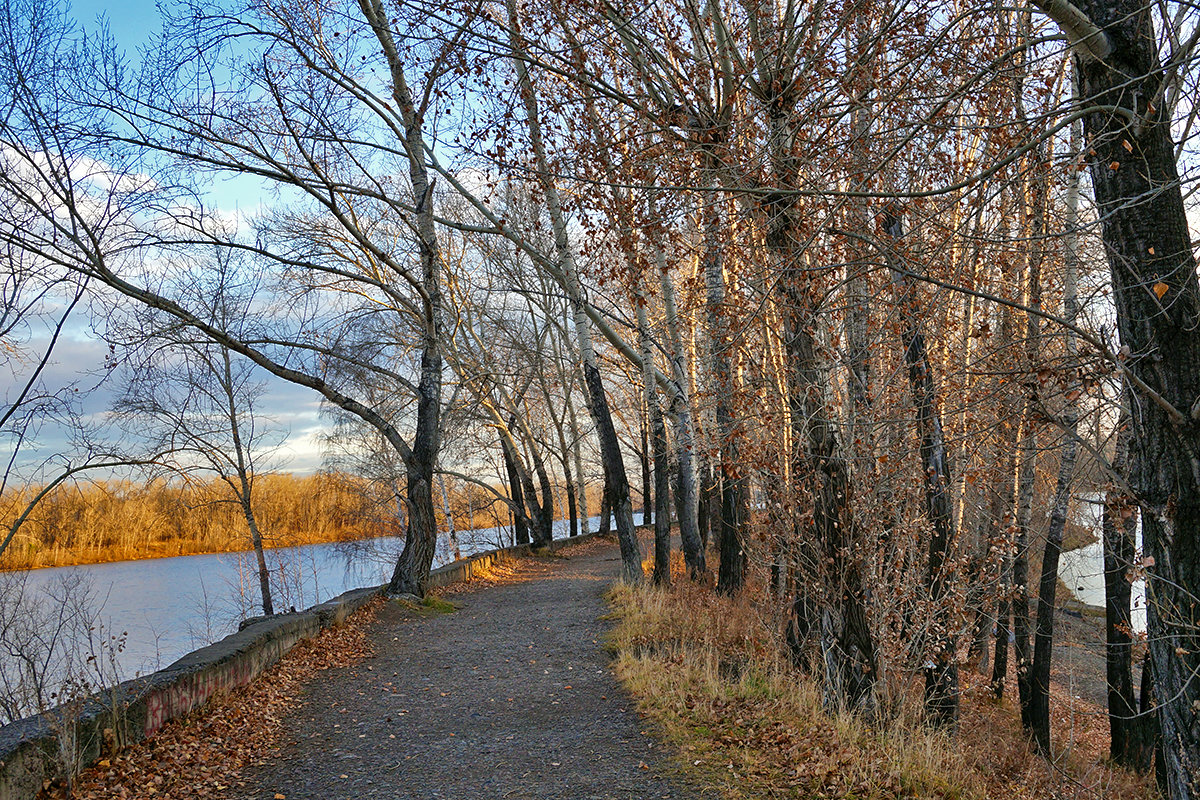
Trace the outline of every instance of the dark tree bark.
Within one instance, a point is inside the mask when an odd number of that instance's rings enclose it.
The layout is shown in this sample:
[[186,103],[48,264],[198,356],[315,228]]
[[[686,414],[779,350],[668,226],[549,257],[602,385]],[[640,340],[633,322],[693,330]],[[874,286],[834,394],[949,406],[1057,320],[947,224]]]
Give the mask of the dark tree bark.
[[1134,467],[1129,479],[1141,508],[1144,550],[1147,556],[1148,632],[1161,731],[1168,798],[1186,800],[1200,795],[1200,647],[1200,540],[1195,534],[1200,522],[1200,403],[1200,288],[1171,135],[1172,110],[1161,99],[1162,70],[1158,57],[1153,5],[1140,0],[1082,0],[1078,6],[1103,33],[1079,44],[1079,49],[1092,55],[1076,58],[1081,97],[1091,110],[1084,118],[1089,164],[1111,273],[1118,328],[1135,402],[1132,410]]
[[430,568],[435,552],[437,523],[433,493],[433,475],[436,453],[427,461],[418,461],[415,456],[407,466],[407,505],[409,518],[408,535],[388,587],[388,594],[409,594],[424,596]]
[[528,444],[529,455],[539,482],[541,498],[539,503],[535,493],[526,489],[526,499],[531,505],[531,510],[534,521],[532,547],[537,548],[545,548],[551,544],[553,537],[553,488],[537,443],[529,439]]
[[[440,442],[440,419],[442,358],[440,350],[441,324],[441,294],[439,284],[438,252],[431,217],[426,225],[423,221],[419,228],[422,235],[421,256],[424,266],[424,289],[429,300],[431,318],[428,322],[424,337],[418,393],[416,429],[410,454],[405,463],[408,488],[407,494],[409,515],[408,534],[388,587],[388,593],[424,595],[436,548],[437,523],[433,493],[433,480]],[[422,188],[427,202],[433,185],[425,184]],[[427,215],[419,213],[421,219]]]
[[654,460],[654,474],[655,482],[654,491],[655,505],[654,532],[655,549],[653,581],[656,585],[667,586],[670,582],[671,530],[671,503],[669,453],[665,427],[661,411],[656,401],[651,403],[650,412],[651,442]]
[[[1058,569],[1078,449],[1077,436],[1079,414],[1075,398],[1081,394],[1074,357],[1076,348],[1074,332],[1069,329],[1065,332],[1069,379],[1064,393],[1065,405],[1061,414],[1065,439],[1060,454],[1060,461],[1043,554],[1039,587],[1034,648],[1030,679],[1030,710],[1031,728],[1035,746],[1045,755],[1051,754],[1050,707],[1049,701],[1056,593],[1058,586]],[[1077,234],[1079,187],[1078,171],[1073,171],[1069,179],[1062,243],[1064,264],[1063,319],[1073,327],[1077,317],[1076,277],[1078,273]],[[1044,213],[1047,178],[1044,174],[1035,180],[1037,205],[1032,246],[1047,232]],[[1078,161],[1079,147],[1078,126],[1073,126],[1071,136],[1071,162]]]
[[1012,591],[1010,607],[1012,615],[1013,643],[1019,703],[1023,728],[1029,729],[1029,669],[1031,664],[1028,577],[1028,531],[1031,517],[1036,461],[1036,437],[1031,416],[1030,402],[1026,401],[1022,424],[1023,428],[1019,450],[1017,501],[1014,521],[1015,531],[1015,550],[1012,562]]
[[537,176],[541,186],[554,237],[554,248],[572,308],[578,340],[588,405],[600,445],[612,511],[615,515],[625,578],[638,583],[643,577],[640,549],[633,523],[629,481],[591,338],[591,323],[587,313],[587,305],[570,241],[567,221],[550,165],[542,133],[538,101],[523,52],[520,19],[515,1],[505,3],[509,25],[508,33],[513,65],[525,109],[530,148],[535,160]]
[[[1133,637],[1131,617],[1132,583],[1136,552],[1137,507],[1126,493],[1112,487],[1106,492],[1102,512],[1102,536],[1105,590],[1106,649],[1106,673],[1110,727],[1110,758],[1115,762],[1143,772],[1149,769],[1153,754],[1152,737],[1148,718],[1139,717],[1132,672],[1132,651]],[[1128,475],[1128,452],[1131,429],[1127,410],[1123,408],[1118,425],[1112,466],[1117,475]],[[1147,683],[1142,688],[1148,699],[1151,690]],[[1149,670],[1144,670],[1143,679],[1149,677]]]
[[565,489],[568,507],[569,525],[569,536],[573,537],[579,535],[579,519],[576,496],[576,489],[570,464],[570,453],[564,452],[562,462],[564,473]]
[[511,503],[510,508],[513,516],[514,538],[514,544],[529,544],[531,539],[525,509],[524,493],[522,487],[522,481],[516,462],[516,456],[502,431],[499,437],[508,480]]
[[598,530],[599,536],[609,536],[611,532],[612,507],[609,478],[605,469],[601,501],[600,516]]
[[[997,604],[996,621],[991,685],[993,694],[998,701],[1003,698],[1008,669],[1009,640],[1011,628],[1011,607],[1008,595],[1003,594]],[[1005,575],[1004,568],[1009,566],[1006,559],[1001,573]]]
[[652,491],[649,435],[648,431],[649,425],[644,417],[640,422],[640,428],[641,448],[640,457],[642,473],[642,485],[643,525],[650,525],[653,521],[653,512],[654,508]]
[[[1012,600],[1015,592],[1014,567],[1014,558],[1007,552],[1003,557],[1000,568],[1001,584],[997,605],[992,676],[992,692],[998,700],[1003,697],[1008,671],[1009,641],[1012,631]],[[1007,540],[1010,526],[1014,524],[1014,481],[1016,470],[1018,425],[1009,419],[1002,422],[1007,428],[1001,446],[1008,455],[995,479],[992,489],[991,511],[992,537],[994,541]],[[1009,326],[1011,315],[1007,315],[1002,330]]]
[[624,574],[628,579],[636,581],[642,579],[641,552],[633,524],[629,482],[599,371],[592,365],[585,363],[584,368],[585,377],[604,462],[610,507],[615,516],[618,538],[622,556]]
[[885,211],[884,226],[890,240],[887,257],[893,281],[899,292],[898,303],[903,324],[901,336],[921,441],[919,449],[925,488],[925,511],[934,531],[930,539],[927,572],[927,590],[932,609],[927,647],[932,664],[925,669],[925,698],[927,711],[932,721],[939,725],[953,725],[958,715],[958,672],[955,657],[956,641],[950,616],[942,607],[952,577],[949,556],[955,533],[950,498],[951,479],[940,416],[937,412],[936,391],[924,337],[918,322],[920,315],[912,285],[902,261],[894,247],[903,237],[902,220],[890,211]]
[[706,456],[702,460],[699,472],[700,476],[700,484],[697,519],[701,542],[701,551],[707,553],[711,536],[712,515],[711,510],[713,496],[716,492],[714,480],[714,474],[709,460]]

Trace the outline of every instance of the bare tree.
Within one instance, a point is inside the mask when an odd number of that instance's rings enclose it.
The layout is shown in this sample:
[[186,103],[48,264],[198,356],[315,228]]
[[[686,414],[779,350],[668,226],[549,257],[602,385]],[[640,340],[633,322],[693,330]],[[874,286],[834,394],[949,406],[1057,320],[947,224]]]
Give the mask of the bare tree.
[[[264,552],[264,541],[255,508],[254,479],[284,435],[257,407],[267,388],[251,364],[231,354],[229,348],[189,337],[190,329],[182,329],[152,315],[142,315],[146,339],[132,344],[135,354],[127,362],[123,391],[113,404],[119,422],[131,437],[149,440],[155,450],[172,452],[175,469],[186,476],[197,470],[217,475],[241,509],[256,562],[263,614],[274,615],[268,564]],[[226,273],[210,309],[214,324],[228,328],[230,317],[247,313],[255,297],[231,298],[233,276]]]

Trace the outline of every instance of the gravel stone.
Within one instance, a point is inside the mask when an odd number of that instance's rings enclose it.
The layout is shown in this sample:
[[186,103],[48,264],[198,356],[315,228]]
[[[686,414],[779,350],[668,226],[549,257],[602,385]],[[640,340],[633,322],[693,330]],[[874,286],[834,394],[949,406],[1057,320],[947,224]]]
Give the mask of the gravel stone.
[[306,700],[285,719],[285,743],[277,757],[245,771],[246,786],[237,797],[329,800],[369,798],[404,800],[452,800],[542,798],[549,800],[697,799],[716,796],[682,782],[665,748],[639,719],[631,700],[614,678],[602,640],[610,625],[599,618],[606,612],[602,594],[620,572],[614,544],[581,547],[574,556],[522,560],[519,580],[456,593],[450,598],[462,608],[449,614],[423,614],[390,602],[380,614],[372,633],[376,655],[351,667],[326,671],[310,686]]

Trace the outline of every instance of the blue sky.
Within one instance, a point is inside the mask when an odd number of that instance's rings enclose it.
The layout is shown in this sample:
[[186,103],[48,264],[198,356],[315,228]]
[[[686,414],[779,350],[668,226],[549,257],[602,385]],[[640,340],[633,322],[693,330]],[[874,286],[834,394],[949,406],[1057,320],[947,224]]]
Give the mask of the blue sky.
[[[319,436],[326,428],[320,417],[320,398],[315,392],[280,380],[263,372],[260,377],[268,383],[268,393],[259,404],[259,412],[275,419],[281,427],[289,431],[288,441],[275,459],[285,471],[311,472],[320,466]],[[99,18],[106,19],[117,45],[125,51],[131,63],[138,61],[138,50],[160,30],[162,18],[156,4],[151,2],[112,3],[101,0],[75,0],[70,7],[80,26],[90,31],[95,29]],[[75,383],[82,388],[96,385],[96,372],[103,362],[108,347],[93,336],[85,318],[79,314],[77,323],[68,327],[56,347],[54,361],[43,376],[51,388]],[[264,192],[256,181],[243,178],[214,182],[206,201],[226,212],[254,210]],[[65,430],[47,427],[42,430],[37,449],[21,460],[26,463],[35,463],[67,450],[68,435]],[[115,388],[103,384],[81,402],[84,414],[93,419],[99,418],[112,401]],[[0,398],[10,394],[14,377],[4,369],[0,374]],[[46,338],[35,329],[28,332],[32,339],[28,344],[33,352],[41,352]]]

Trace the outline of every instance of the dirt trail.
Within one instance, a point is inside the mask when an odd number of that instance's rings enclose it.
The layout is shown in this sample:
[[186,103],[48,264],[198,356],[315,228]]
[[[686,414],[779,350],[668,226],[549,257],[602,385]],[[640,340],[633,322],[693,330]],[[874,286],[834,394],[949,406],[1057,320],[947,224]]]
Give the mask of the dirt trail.
[[706,796],[674,779],[665,748],[651,737],[609,669],[602,637],[610,624],[599,619],[605,612],[602,593],[620,571],[616,545],[596,542],[563,551],[566,556],[523,560],[512,579],[456,593],[449,598],[462,608],[447,614],[417,613],[391,602],[381,614],[372,634],[376,656],[351,667],[324,672],[285,722],[285,743],[277,756],[244,772],[247,783],[239,797],[329,800],[359,798],[471,800],[475,798],[623,798],[698,798]]

